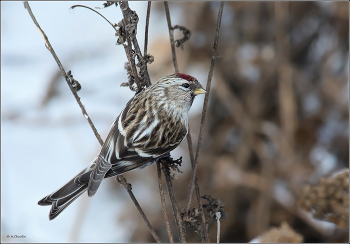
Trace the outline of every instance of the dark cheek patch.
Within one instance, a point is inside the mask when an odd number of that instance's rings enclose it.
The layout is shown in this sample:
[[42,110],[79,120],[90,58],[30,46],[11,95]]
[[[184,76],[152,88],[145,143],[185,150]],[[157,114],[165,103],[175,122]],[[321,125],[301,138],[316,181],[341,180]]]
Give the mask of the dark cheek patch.
[[181,73],[177,73],[177,76],[180,78],[184,79],[188,81],[194,81],[195,79],[195,78],[189,75]]

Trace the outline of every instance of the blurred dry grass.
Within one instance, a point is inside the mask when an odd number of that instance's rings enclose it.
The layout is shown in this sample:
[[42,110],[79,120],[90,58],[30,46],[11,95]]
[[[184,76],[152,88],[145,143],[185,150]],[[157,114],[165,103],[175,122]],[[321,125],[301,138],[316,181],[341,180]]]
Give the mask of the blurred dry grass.
[[[199,183],[202,195],[209,194],[223,203],[228,214],[227,219],[221,221],[221,242],[248,242],[274,226],[280,226],[282,222],[288,223],[291,229],[302,235],[305,242],[348,242],[348,230],[335,226],[326,228],[297,206],[298,199],[303,196],[303,187],[308,184],[315,184],[320,178],[349,167],[349,92],[348,77],[349,53],[349,2],[227,2],[224,10],[216,64],[203,141],[198,172]],[[190,41],[184,44],[185,51],[177,50],[180,72],[185,72],[192,65],[202,66],[204,70],[208,69],[215,31],[216,16],[219,3],[211,2],[169,2],[170,12],[175,5],[182,10],[183,23],[172,23],[186,26],[192,33]],[[173,72],[169,39],[150,43],[150,53],[155,56],[155,63],[149,66],[150,76]],[[174,183],[180,207],[185,204],[190,172],[184,171]],[[149,218],[160,237],[167,238],[163,217],[160,208]],[[142,222],[135,222],[135,228],[131,241],[153,240]],[[201,237],[188,230],[188,242],[199,242]],[[214,223],[209,227],[210,241],[216,240],[216,227]],[[163,3],[154,3],[152,10],[164,13]],[[192,124],[191,129],[193,134],[197,136],[199,128]],[[191,118],[190,123],[199,120],[199,114],[197,118]],[[155,197],[154,201],[159,201],[159,195]]]

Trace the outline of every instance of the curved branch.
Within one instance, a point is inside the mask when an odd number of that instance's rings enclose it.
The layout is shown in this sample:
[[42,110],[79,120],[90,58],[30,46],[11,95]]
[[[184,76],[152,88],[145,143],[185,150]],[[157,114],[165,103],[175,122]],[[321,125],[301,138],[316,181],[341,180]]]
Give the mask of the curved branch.
[[74,5],[69,8],[71,9],[75,9],[73,8],[79,7],[86,8],[96,13],[106,20],[114,29],[117,33],[117,30],[114,24],[113,24],[105,17],[100,13],[97,11],[87,6],[83,5]]

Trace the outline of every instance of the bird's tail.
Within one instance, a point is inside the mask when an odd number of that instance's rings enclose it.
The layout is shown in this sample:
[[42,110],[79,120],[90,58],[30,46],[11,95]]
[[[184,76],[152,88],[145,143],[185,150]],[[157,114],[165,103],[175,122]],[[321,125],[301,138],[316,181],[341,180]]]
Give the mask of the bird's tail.
[[49,215],[49,219],[52,220],[55,218],[67,207],[76,199],[87,190],[89,180],[91,171],[87,169],[81,172],[77,175],[71,180],[62,187],[56,191],[40,200],[38,204],[42,206],[48,205],[52,205]]

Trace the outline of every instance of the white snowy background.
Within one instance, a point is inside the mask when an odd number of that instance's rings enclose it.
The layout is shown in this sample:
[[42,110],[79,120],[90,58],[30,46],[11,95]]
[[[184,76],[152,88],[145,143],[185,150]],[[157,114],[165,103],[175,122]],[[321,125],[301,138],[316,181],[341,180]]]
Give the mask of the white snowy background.
[[[111,194],[110,184],[102,184],[96,196],[90,199],[84,194],[64,211],[59,217],[52,221],[48,219],[49,208],[36,205],[39,200],[60,187],[88,164],[99,151],[99,144],[63,78],[59,80],[57,95],[45,106],[41,105],[52,79],[59,70],[52,56],[45,46],[44,41],[29,15],[22,2],[1,2],[1,242],[128,242],[131,225],[117,221],[116,216],[123,211],[122,204],[131,204],[131,199]],[[121,83],[127,81],[127,75],[123,67],[127,60],[122,46],[115,45],[117,39],[111,26],[101,17],[89,10],[81,8],[73,10],[68,9],[75,4],[83,4],[93,8],[97,6],[102,7],[102,2],[70,2],[29,2],[33,12],[66,70],[72,70],[73,77],[82,84],[82,89],[79,93],[80,98],[101,136],[105,140],[110,125],[133,95],[129,89],[120,87]],[[150,18],[149,43],[156,38],[161,37],[168,38],[168,30],[165,18],[153,11]],[[130,2],[130,7],[139,14],[138,40],[143,51],[144,31],[147,2]],[[113,23],[117,23],[123,18],[120,9],[113,6],[99,11]],[[86,206],[87,213],[81,221],[82,226],[77,236],[77,217],[82,206]],[[191,114],[199,113],[204,97],[195,100]],[[147,187],[140,185],[132,185],[137,199]],[[172,18],[174,22],[180,17],[175,7],[172,11]],[[176,149],[173,155],[180,155],[180,149]],[[89,201],[89,205],[82,205],[80,201]],[[23,238],[12,238],[7,235],[20,236]],[[154,168],[144,169],[145,174]],[[161,77],[151,77],[153,82]],[[193,75],[201,76],[194,71]]]

